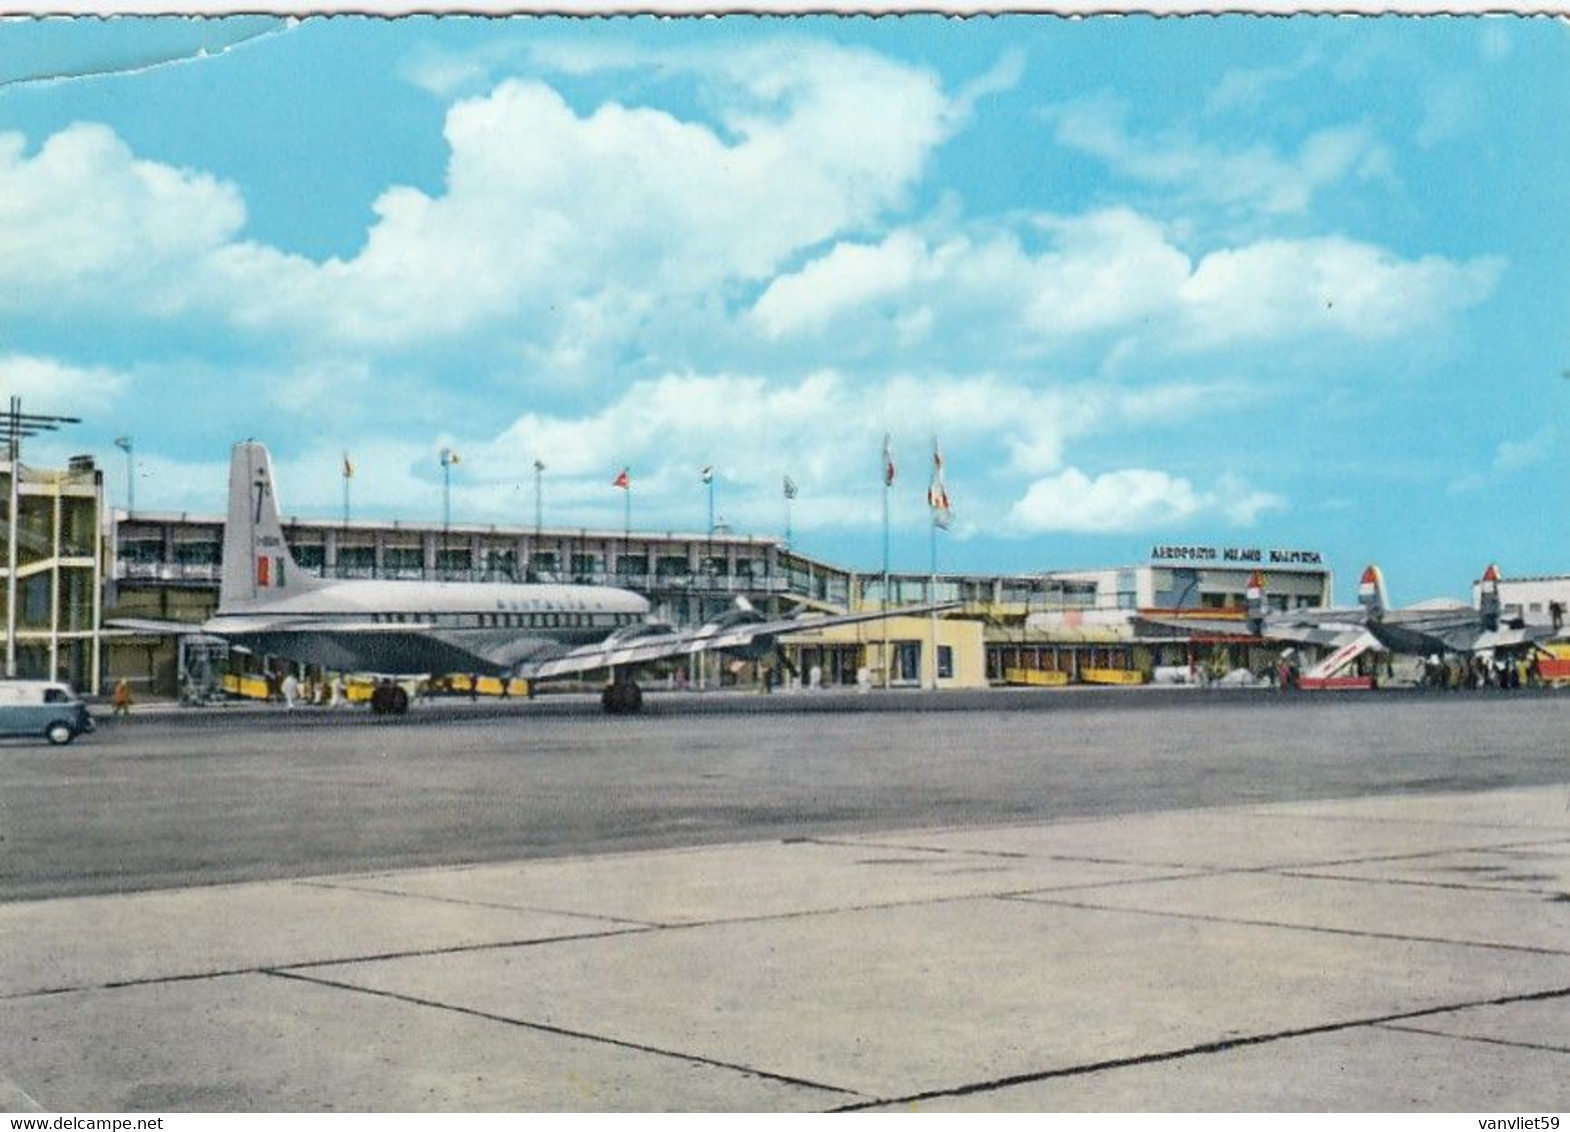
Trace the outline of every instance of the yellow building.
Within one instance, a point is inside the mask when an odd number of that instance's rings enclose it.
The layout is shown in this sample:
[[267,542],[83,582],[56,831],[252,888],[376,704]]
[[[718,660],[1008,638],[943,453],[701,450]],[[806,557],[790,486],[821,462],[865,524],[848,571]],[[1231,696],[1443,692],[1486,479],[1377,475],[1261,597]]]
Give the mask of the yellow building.
[[819,669],[823,686],[854,685],[861,669],[867,667],[873,687],[932,688],[946,689],[986,687],[984,625],[977,620],[921,617],[892,617],[886,621],[846,625],[811,632],[793,633],[781,639],[781,648],[805,683],[814,667]]

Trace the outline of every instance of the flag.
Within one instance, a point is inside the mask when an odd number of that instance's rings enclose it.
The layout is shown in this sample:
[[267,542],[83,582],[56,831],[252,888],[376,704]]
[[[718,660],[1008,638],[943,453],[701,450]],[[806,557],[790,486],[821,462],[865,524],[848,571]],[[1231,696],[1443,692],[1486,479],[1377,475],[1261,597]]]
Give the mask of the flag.
[[286,586],[285,558],[280,556],[258,556],[256,562],[256,583],[258,587],[281,588]]
[[619,473],[613,481],[613,486],[619,488],[626,490],[630,490],[630,481],[628,468],[624,467]]
[[884,482],[886,487],[892,486],[895,479],[896,470],[891,451],[891,435],[886,433],[884,439],[882,456],[884,465]]
[[352,478],[354,471],[352,463],[348,454],[344,452],[343,459],[343,477],[346,479]]
[[783,480],[783,492],[786,499],[794,499],[797,495],[797,486],[793,480],[787,474]]
[[445,448],[441,450],[440,459],[440,463],[444,466],[455,465],[460,462],[459,454],[455,451]]
[[934,437],[932,477],[928,489],[928,502],[933,514],[933,523],[944,530],[949,528],[952,518],[951,504],[944,479],[942,455],[936,439]]
[[712,483],[713,479],[713,466],[705,466],[701,471],[701,479],[704,484]]
[[536,458],[534,461],[534,469],[538,472],[542,472],[546,466],[541,459]]

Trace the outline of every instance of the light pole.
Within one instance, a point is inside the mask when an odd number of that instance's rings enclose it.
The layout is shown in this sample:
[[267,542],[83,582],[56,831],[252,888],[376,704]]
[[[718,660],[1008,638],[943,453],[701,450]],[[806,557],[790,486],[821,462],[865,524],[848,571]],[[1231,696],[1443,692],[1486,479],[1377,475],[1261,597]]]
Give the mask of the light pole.
[[542,474],[546,466],[542,460],[536,458],[533,463],[535,475],[535,537],[537,545],[541,536],[542,528]]
[[[440,463],[443,474],[443,517],[442,556],[445,560],[450,524],[450,467],[460,462],[458,454],[450,448],[443,447],[440,452]],[[444,570],[446,566],[442,565],[437,569]]]
[[133,439],[129,436],[116,437],[114,445],[124,451],[126,459],[127,491],[127,509],[128,515],[134,511],[134,470]]
[[525,574],[526,580],[534,581],[538,579],[536,561],[541,553],[542,531],[542,474],[546,466],[541,459],[535,458],[533,462],[534,476],[535,509],[534,536],[530,549]]

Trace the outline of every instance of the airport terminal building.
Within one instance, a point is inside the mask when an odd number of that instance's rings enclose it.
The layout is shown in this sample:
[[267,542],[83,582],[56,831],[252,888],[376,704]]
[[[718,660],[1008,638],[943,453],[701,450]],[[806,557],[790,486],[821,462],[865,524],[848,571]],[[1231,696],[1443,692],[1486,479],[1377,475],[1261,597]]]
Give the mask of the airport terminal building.
[[[960,609],[942,618],[900,618],[796,635],[783,642],[784,661],[802,683],[814,675],[824,685],[851,685],[870,674],[875,687],[976,687],[988,684],[1129,683],[1148,679],[1159,669],[1190,669],[1220,649],[1231,667],[1263,665],[1266,646],[1248,637],[1243,615],[1249,578],[1258,570],[1267,577],[1267,600],[1276,608],[1329,604],[1333,577],[1317,553],[1246,547],[1154,546],[1147,561],[1116,568],[1053,571],[1024,575],[891,573],[887,594],[881,573],[862,573],[803,555],[775,537],[357,520],[349,523],[293,517],[285,521],[285,536],[301,569],[326,577],[453,581],[555,581],[619,586],[648,596],[656,616],[678,625],[704,624],[744,597],[768,617],[785,617],[804,610],[848,611],[930,601],[959,601]],[[218,515],[116,510],[107,517],[104,617],[191,622],[193,634],[181,639],[110,632],[101,676],[162,696],[176,696],[197,666],[267,666],[267,658],[229,657],[223,645],[194,631],[217,608],[225,521]],[[1200,639],[1142,627],[1138,614],[1153,611],[1236,615],[1239,634]],[[762,680],[756,666],[715,655],[683,674],[704,686]]]
[[[1519,618],[1529,625],[1562,626],[1570,609],[1570,575],[1546,575],[1517,578],[1500,578],[1497,584],[1502,615],[1507,619]],[[1473,582],[1472,602],[1475,607],[1481,603],[1481,582]]]

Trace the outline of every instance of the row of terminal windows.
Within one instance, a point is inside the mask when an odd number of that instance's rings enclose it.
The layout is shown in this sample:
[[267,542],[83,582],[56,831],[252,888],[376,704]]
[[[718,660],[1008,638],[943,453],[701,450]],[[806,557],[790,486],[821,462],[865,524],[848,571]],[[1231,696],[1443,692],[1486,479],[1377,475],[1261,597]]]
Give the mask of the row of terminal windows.
[[637,623],[642,618],[632,613],[586,613],[553,612],[528,614],[520,613],[441,614],[431,613],[377,613],[372,615],[373,624],[423,624],[456,627],[559,628],[595,627],[608,629]]

